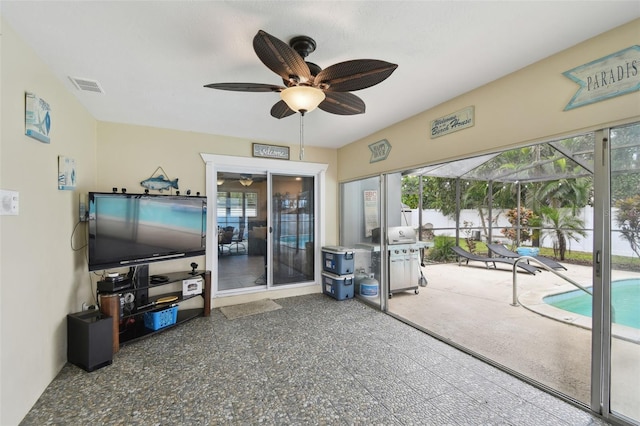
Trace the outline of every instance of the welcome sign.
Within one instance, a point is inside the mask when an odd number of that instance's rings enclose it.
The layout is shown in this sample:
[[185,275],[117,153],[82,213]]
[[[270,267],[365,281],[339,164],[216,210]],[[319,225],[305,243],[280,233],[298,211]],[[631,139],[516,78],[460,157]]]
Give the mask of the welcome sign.
[[576,83],[581,86],[563,110],[568,110],[640,90],[640,46],[635,45],[628,48],[567,71],[562,74]]
[[268,145],[256,143],[253,143],[252,147],[253,149],[253,157],[271,158],[289,160],[289,147],[284,146]]
[[474,126],[474,106],[470,106],[459,111],[450,114],[444,117],[441,117],[431,121],[431,137],[432,139],[470,127]]

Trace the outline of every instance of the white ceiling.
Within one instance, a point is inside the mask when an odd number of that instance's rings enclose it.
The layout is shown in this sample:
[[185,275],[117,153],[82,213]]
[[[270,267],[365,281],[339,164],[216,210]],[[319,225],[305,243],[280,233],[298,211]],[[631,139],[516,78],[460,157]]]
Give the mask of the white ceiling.
[[[300,130],[298,114],[279,120],[269,116],[270,107],[280,99],[277,93],[250,93],[219,91],[202,87],[208,83],[239,82],[282,84],[282,80],[262,64],[252,49],[252,39],[260,28],[288,43],[293,36],[308,35],[315,39],[318,48],[306,59],[323,67],[351,59],[379,59],[398,64],[398,69],[381,84],[355,93],[367,103],[366,114],[340,117],[317,109],[304,117],[305,144],[337,148],[487,83],[640,16],[640,1],[212,1],[1,1],[0,6],[1,17],[25,40],[96,119],[101,120],[237,137],[280,144],[298,144]],[[99,81],[105,94],[78,91],[68,77],[77,77]]]

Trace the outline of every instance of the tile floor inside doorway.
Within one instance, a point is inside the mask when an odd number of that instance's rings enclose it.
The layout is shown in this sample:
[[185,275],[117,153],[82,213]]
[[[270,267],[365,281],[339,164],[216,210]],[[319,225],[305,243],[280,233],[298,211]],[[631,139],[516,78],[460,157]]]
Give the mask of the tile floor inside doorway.
[[218,290],[224,290],[244,288],[260,285],[266,285],[266,277],[265,262],[264,255],[250,256],[245,253],[219,256],[218,261]]
[[121,348],[112,365],[90,373],[67,364],[24,419],[22,425],[69,424],[164,424],[168,425],[255,424],[410,425],[579,425],[606,424],[600,419],[529,385],[355,300],[338,301],[319,294],[277,300],[283,309],[230,321],[215,308],[210,318],[201,318]]

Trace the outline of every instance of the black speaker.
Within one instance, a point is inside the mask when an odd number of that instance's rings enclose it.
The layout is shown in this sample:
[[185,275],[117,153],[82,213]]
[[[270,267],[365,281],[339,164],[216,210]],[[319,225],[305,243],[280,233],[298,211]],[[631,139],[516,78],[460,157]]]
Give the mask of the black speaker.
[[68,361],[90,372],[100,368],[111,364],[113,355],[113,321],[111,317],[105,315],[97,310],[91,310],[67,315],[68,346],[67,355]]
[[150,282],[149,271],[148,265],[140,265],[136,268],[131,268],[135,271],[134,280],[134,287],[137,288],[142,287],[142,289],[136,291],[134,296],[135,298],[135,306],[143,306],[149,303],[148,290]]

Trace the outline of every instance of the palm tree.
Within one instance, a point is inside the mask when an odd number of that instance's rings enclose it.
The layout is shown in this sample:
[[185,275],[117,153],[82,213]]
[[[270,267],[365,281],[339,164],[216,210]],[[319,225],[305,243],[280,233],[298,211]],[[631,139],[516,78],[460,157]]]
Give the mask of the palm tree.
[[[539,219],[530,225],[534,227],[534,239],[537,239],[540,232],[537,227],[543,225],[544,219],[543,209],[548,208],[559,210],[570,210],[572,216],[574,216],[583,208],[590,203],[593,192],[592,177],[578,177],[580,178],[561,179],[538,183],[530,184],[531,195],[526,198],[527,204],[536,214]],[[577,239],[576,235],[560,237],[564,231],[562,226],[558,228],[554,226],[550,233],[559,233],[559,235],[553,239],[560,244],[567,242],[567,239]],[[560,212],[551,214],[552,219],[545,222],[556,222],[560,219]],[[562,260],[564,260],[564,254],[566,250],[566,243],[562,248],[558,247],[558,249],[562,254]],[[583,221],[574,217],[575,221],[583,224]],[[586,235],[583,229],[578,235]],[[573,233],[578,234],[576,229],[572,229]],[[554,242],[554,253],[556,253],[556,248]],[[572,226],[577,225],[577,223],[572,223]],[[564,216],[568,213],[562,213]]]
[[553,243],[554,257],[565,260],[565,255],[567,248],[567,244],[572,240],[579,241],[578,236],[586,237],[586,233],[584,229],[584,221],[578,217],[574,216],[570,209],[555,208],[547,206],[542,206],[540,211],[546,230],[543,231],[542,240],[547,236],[551,236]]
[[580,178],[559,179],[532,185],[533,195],[527,199],[530,200],[530,207],[535,211],[539,210],[542,205],[546,205],[555,208],[567,207],[571,209],[573,214],[587,205],[590,201],[593,186],[591,177],[578,177]]

